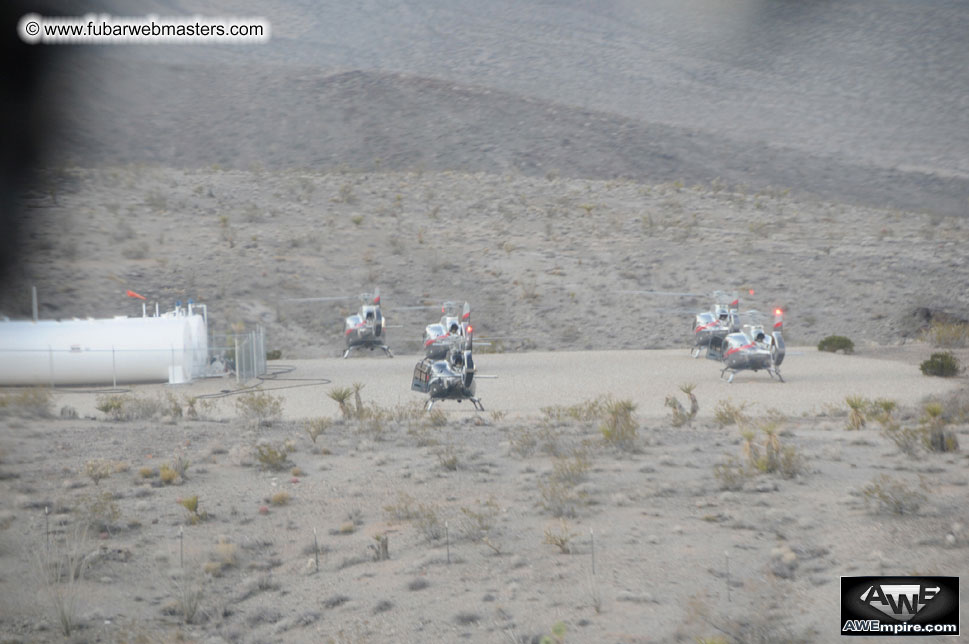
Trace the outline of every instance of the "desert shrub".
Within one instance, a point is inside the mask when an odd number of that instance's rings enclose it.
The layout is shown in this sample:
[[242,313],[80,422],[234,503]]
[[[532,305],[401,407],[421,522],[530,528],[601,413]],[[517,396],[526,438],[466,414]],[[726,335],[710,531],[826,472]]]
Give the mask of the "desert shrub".
[[178,473],[167,464],[162,464],[159,469],[159,477],[163,484],[167,485],[171,485],[175,483],[178,477]]
[[99,395],[96,400],[96,409],[102,412],[111,420],[119,421],[148,420],[156,417],[167,416],[174,418],[180,417],[182,413],[181,407],[170,393],[165,401],[158,397],[142,397],[112,394],[113,395]]
[[760,431],[763,435],[761,442],[757,442],[757,434],[754,430],[746,429],[741,432],[743,440],[742,453],[746,464],[753,472],[777,474],[786,479],[793,478],[802,472],[804,467],[803,459],[797,452],[795,448],[781,445],[776,423],[766,422],[761,424]]
[[277,350],[271,350],[266,352],[266,360],[279,360],[282,358],[282,354],[281,350],[275,349]]
[[577,448],[572,451],[571,456],[556,459],[553,464],[553,472],[552,477],[557,480],[568,485],[576,485],[586,480],[590,466],[590,461],[588,453],[585,449]]
[[719,426],[723,427],[731,425],[742,425],[747,423],[749,419],[744,411],[748,403],[744,402],[737,406],[726,400],[722,400],[717,403],[714,412],[714,417]]
[[255,447],[257,460],[264,469],[272,471],[281,471],[287,469],[292,465],[289,461],[285,448],[280,449],[268,444],[259,444]]
[[904,426],[896,422],[883,426],[883,432],[898,448],[903,454],[915,458],[920,456],[920,451],[924,444],[924,433],[921,428],[910,426]]
[[956,376],[961,371],[958,359],[950,352],[937,352],[932,354],[928,360],[924,361],[920,364],[920,369],[923,374],[928,376],[949,377]]
[[101,480],[110,477],[114,470],[114,464],[104,459],[94,459],[86,462],[84,468],[84,474],[90,478],[97,486]]
[[460,507],[461,515],[459,519],[459,529],[463,536],[471,541],[485,544],[500,555],[501,548],[496,539],[496,532],[497,520],[501,509],[493,496],[486,501],[478,504],[478,508],[466,507]]
[[415,518],[413,520],[415,526],[428,542],[438,541],[445,537],[447,527],[437,505],[420,504],[417,509]]
[[165,575],[174,597],[174,602],[171,608],[186,624],[191,624],[199,615],[199,611],[205,591],[205,583],[204,566],[194,565],[188,565]]
[[568,523],[564,518],[557,527],[550,526],[546,527],[544,534],[544,543],[558,547],[560,552],[564,554],[570,554],[572,549],[571,542],[578,535],[572,532]]
[[523,425],[509,429],[509,446],[512,453],[524,458],[533,454],[538,446],[538,439],[528,426]]
[[177,502],[185,508],[189,512],[188,521],[191,526],[208,519],[208,512],[200,511],[199,506],[199,500],[197,495],[192,496],[178,499]]
[[433,409],[429,412],[426,412],[426,424],[432,427],[444,427],[447,423],[447,417],[444,411],[440,409]]
[[959,446],[956,434],[946,427],[946,421],[943,413],[944,409],[942,403],[937,401],[933,401],[925,404],[923,408],[923,415],[921,419],[921,426],[923,434],[923,443],[928,451],[946,452],[957,451]]
[[608,399],[604,402],[605,413],[600,429],[603,439],[607,444],[625,451],[629,451],[635,449],[637,434],[637,424],[634,417],[636,406],[632,401]]
[[240,396],[236,399],[236,408],[240,417],[251,427],[270,426],[282,417],[282,403],[279,398],[267,392],[254,391]]
[[397,491],[397,502],[384,506],[384,510],[393,520],[404,521],[413,520],[418,516],[418,512],[415,506],[416,500],[412,496],[401,490]]
[[288,504],[292,498],[292,497],[287,491],[281,491],[274,494],[270,497],[270,504],[277,506],[283,506]]
[[876,512],[888,512],[899,515],[910,514],[915,514],[926,499],[925,495],[918,489],[907,486],[902,480],[890,478],[886,475],[882,474],[862,489],[862,494],[868,503],[874,506]]
[[307,433],[314,444],[316,443],[318,436],[322,434],[331,424],[331,419],[327,417],[323,417],[314,419],[307,422],[305,428]]
[[845,354],[852,354],[854,350],[854,342],[845,336],[835,335],[831,335],[822,339],[818,344],[818,350],[820,351],[836,353],[841,352]]
[[587,422],[599,420],[606,414],[606,409],[610,399],[592,399],[584,402],[569,406],[553,406],[541,408],[544,418],[544,423],[557,423],[569,420],[585,421]]
[[553,517],[575,517],[579,508],[585,501],[584,495],[576,490],[574,486],[552,476],[538,484],[543,506]]
[[698,402],[693,392],[696,386],[695,384],[685,384],[680,386],[680,390],[687,395],[690,401],[690,409],[688,412],[677,399],[672,395],[668,395],[665,400],[665,405],[671,409],[673,427],[679,427],[686,425],[691,424],[697,413],[699,408]]
[[327,395],[338,404],[342,415],[345,420],[358,420],[373,419],[382,420],[388,417],[394,417],[393,413],[381,409],[375,405],[368,406],[363,403],[360,391],[365,387],[363,383],[356,382],[350,387],[338,387],[330,390]]
[[82,593],[81,584],[86,566],[85,556],[90,552],[87,523],[79,522],[66,532],[64,538],[54,540],[49,547],[33,549],[36,571],[42,591],[48,607],[53,613],[62,633],[66,637],[70,637],[77,627],[77,618],[78,604]]
[[721,490],[740,491],[751,474],[750,470],[742,463],[731,457],[724,462],[715,465],[713,473],[719,484]]
[[79,507],[82,513],[82,518],[87,528],[99,533],[110,533],[113,526],[121,518],[121,512],[110,491],[83,497],[80,501]]
[[433,451],[440,464],[445,470],[452,471],[456,471],[459,466],[459,455],[456,449],[452,444],[448,444],[435,448]]
[[49,389],[37,387],[22,390],[15,393],[0,394],[0,415],[11,415],[25,417],[47,417],[51,416],[50,407],[52,400],[52,395]]
[[866,415],[870,405],[868,400],[860,396],[850,396],[845,398],[845,402],[849,409],[847,424],[847,429],[854,430],[858,430],[866,426],[867,422]]
[[944,348],[962,348],[969,345],[969,323],[961,322],[947,322],[933,321],[931,325],[924,333],[924,339],[935,347]]

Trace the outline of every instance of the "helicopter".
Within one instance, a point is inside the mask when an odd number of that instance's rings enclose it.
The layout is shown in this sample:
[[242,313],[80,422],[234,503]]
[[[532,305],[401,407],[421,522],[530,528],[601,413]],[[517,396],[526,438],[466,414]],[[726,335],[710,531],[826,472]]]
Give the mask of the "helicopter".
[[762,324],[744,324],[739,331],[729,333],[724,337],[713,335],[710,340],[706,355],[708,359],[720,361],[724,365],[721,371],[721,379],[729,372],[728,383],[732,383],[735,375],[740,371],[747,370],[757,371],[765,369],[772,379],[776,375],[780,382],[784,382],[779,369],[785,357],[785,346],[782,333],[783,321],[783,310],[777,307],[774,312],[773,329],[769,336]]
[[740,331],[740,316],[738,312],[739,299],[735,298],[729,305],[720,303],[715,304],[712,311],[697,313],[693,324],[694,344],[691,350],[692,358],[698,358],[702,349],[709,347],[711,340],[715,337],[722,339],[729,334]]
[[[476,396],[476,384],[474,380],[476,371],[472,355],[473,330],[469,322],[463,335],[454,335],[446,336],[446,342],[437,343],[446,345],[446,353],[442,358],[425,357],[415,365],[411,389],[430,395],[424,409],[429,412],[437,401],[448,399],[460,401],[468,399],[477,410],[484,411],[483,403]],[[464,310],[469,313],[467,303]]]
[[[394,357],[392,352],[385,342],[386,335],[387,321],[381,312],[379,288],[374,288],[373,293],[363,293],[358,296],[362,303],[359,312],[345,318],[345,327],[344,334],[346,346],[343,356],[344,360],[354,351],[361,348],[373,350],[378,347],[390,358]],[[294,298],[287,301],[297,302],[313,302],[346,300],[353,298],[344,296],[334,297]]]
[[345,319],[345,329],[346,349],[343,355],[344,359],[348,358],[352,351],[362,348],[369,348],[371,351],[376,348],[381,348],[389,358],[393,358],[393,353],[385,342],[386,318],[381,314],[379,289],[375,288],[372,294],[361,294],[360,298],[362,302],[359,313],[351,315]]
[[423,338],[423,345],[426,357],[431,359],[438,360],[446,357],[455,339],[459,339],[461,344],[467,344],[470,327],[470,306],[466,301],[460,311],[457,302],[444,302],[441,308],[442,316],[439,322],[432,323],[426,326]]

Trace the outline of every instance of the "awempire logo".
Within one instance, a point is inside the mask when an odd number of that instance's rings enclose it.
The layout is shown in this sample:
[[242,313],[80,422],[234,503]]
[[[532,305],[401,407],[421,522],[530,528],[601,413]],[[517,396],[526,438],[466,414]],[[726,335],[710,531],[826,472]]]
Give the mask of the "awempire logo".
[[840,630],[842,635],[959,635],[959,577],[866,577],[841,577],[841,617]]

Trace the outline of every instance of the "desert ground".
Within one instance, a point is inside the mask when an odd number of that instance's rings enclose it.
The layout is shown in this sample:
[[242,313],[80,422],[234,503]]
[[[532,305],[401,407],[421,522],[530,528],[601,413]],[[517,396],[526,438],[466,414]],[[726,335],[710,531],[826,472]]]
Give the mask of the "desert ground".
[[[885,574],[966,576],[969,565],[969,378],[923,376],[919,364],[940,350],[969,365],[969,124],[965,3],[856,1],[846,4],[700,0],[627,3],[362,0],[354,3],[238,3],[98,0],[81,5],[49,2],[49,14],[264,15],[274,28],[267,45],[36,46],[26,69],[34,94],[17,98],[8,126],[17,173],[3,179],[0,316],[29,319],[34,286],[43,319],[141,314],[129,288],[164,308],[190,299],[208,306],[210,339],[261,325],[273,355],[267,374],[241,383],[229,373],[178,386],[152,383],[0,390],[0,642],[263,642],[754,643],[839,641],[840,576]],[[740,297],[742,310],[784,310],[785,382],[748,371],[724,382],[715,363],[689,357],[693,314],[711,306],[715,290]],[[427,413],[409,385],[423,330],[444,300],[470,302],[475,333],[482,411],[448,400]],[[394,358],[363,352],[343,361],[343,319],[378,286]],[[818,352],[818,341],[835,334],[853,340],[852,354]],[[4,6],[14,20],[38,7]]]
[[[208,303],[213,331],[260,323],[280,355],[266,378],[240,383],[230,375],[178,386],[137,384],[122,389],[60,388],[38,403],[29,390],[6,389],[1,441],[3,630],[10,641],[60,641],[66,637],[56,608],[69,600],[70,641],[340,642],[399,641],[640,641],[825,642],[838,637],[839,576],[886,573],[959,575],[969,563],[965,451],[931,451],[921,440],[935,423],[964,447],[969,426],[966,378],[924,377],[917,365],[933,351],[932,319],[959,327],[964,304],[966,224],[963,219],[798,200],[780,191],[752,195],[729,187],[449,173],[323,173],[136,168],[65,169],[58,193],[29,197],[36,217],[48,218],[20,282],[37,283],[43,316],[59,316],[78,301],[92,303],[81,314],[141,308],[119,296],[128,287],[163,301],[192,298]],[[713,291],[726,281],[750,308],[785,308],[785,383],[746,371],[728,385],[714,362],[689,357],[691,309],[700,311],[709,299],[623,293],[638,290]],[[479,392],[487,411],[445,401],[427,415],[409,384],[423,329],[434,310],[394,310],[394,305],[431,304],[445,298],[470,300],[477,334],[495,338],[478,349]],[[365,351],[342,360],[342,318],[356,302],[291,303],[285,300],[365,290],[380,285],[395,358]],[[815,342],[833,332],[854,338],[855,355],[819,353]],[[83,575],[72,583],[56,566],[74,562],[64,548],[80,548]],[[688,414],[690,384],[700,408],[689,421],[675,416],[666,399],[674,396]],[[358,385],[361,399],[342,409],[330,395]],[[857,401],[864,426],[850,413],[849,398]],[[886,417],[873,400],[898,404]],[[934,422],[927,401],[942,401]]]

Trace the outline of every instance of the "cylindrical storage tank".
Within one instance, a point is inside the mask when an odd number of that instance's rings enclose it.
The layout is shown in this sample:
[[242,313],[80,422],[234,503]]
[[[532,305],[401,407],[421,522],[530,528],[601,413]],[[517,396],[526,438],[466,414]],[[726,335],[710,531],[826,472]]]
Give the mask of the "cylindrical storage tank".
[[182,383],[202,374],[207,357],[207,334],[202,316],[193,315],[168,314],[158,317],[97,319],[54,321],[0,321],[0,385],[58,385],[157,382]]

